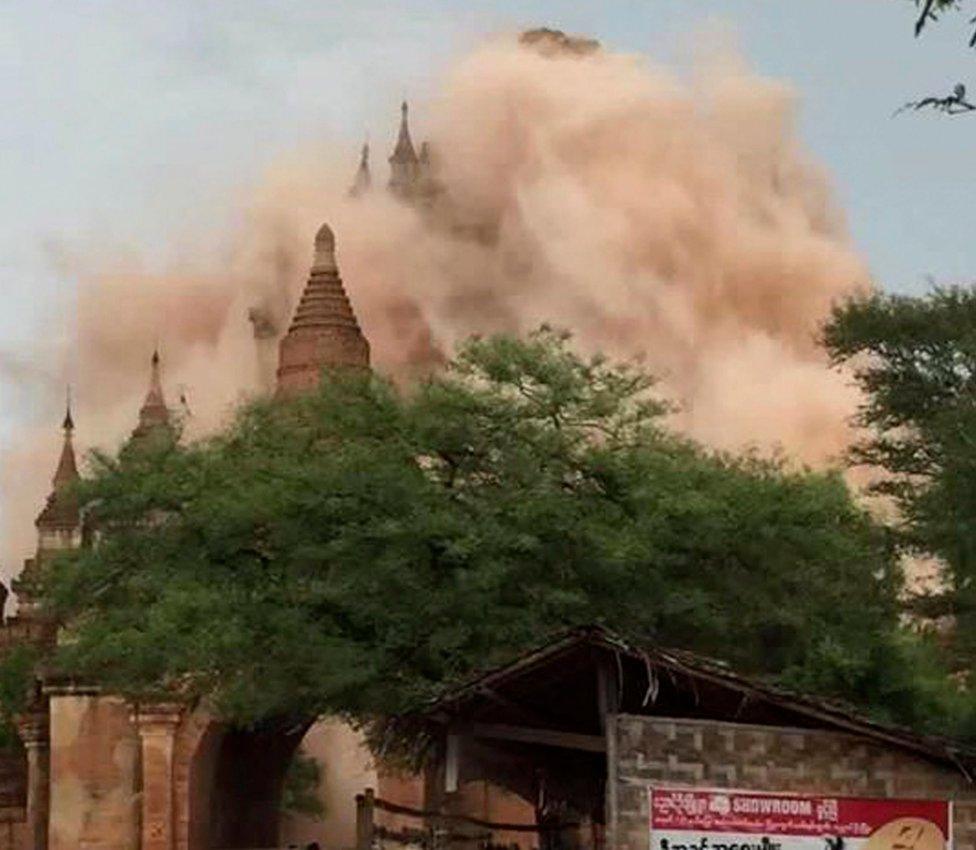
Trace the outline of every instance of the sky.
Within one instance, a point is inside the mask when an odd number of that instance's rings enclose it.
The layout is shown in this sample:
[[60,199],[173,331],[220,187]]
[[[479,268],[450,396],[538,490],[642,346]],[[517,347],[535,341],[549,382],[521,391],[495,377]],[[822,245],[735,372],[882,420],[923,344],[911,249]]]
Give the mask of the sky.
[[[759,72],[791,83],[800,98],[800,135],[830,174],[856,243],[878,284],[895,291],[920,292],[933,283],[968,282],[976,269],[970,210],[976,176],[967,168],[976,131],[976,115],[950,118],[932,113],[891,116],[905,100],[976,80],[972,74],[976,53],[965,48],[965,17],[950,17],[915,41],[911,0],[701,0],[693,3],[662,0],[399,0],[167,0],[87,0],[0,0],[0,407],[0,441],[51,401],[32,381],[31,347],[55,344],[71,324],[72,257],[95,253],[128,269],[162,270],[203,249],[240,214],[240,200],[275,160],[312,142],[348,146],[352,174],[361,140],[367,134],[382,156],[393,139],[401,96],[421,103],[452,58],[489,34],[544,25],[586,35],[677,69],[688,69],[702,30],[723,32]],[[422,109],[414,119],[422,134]]]

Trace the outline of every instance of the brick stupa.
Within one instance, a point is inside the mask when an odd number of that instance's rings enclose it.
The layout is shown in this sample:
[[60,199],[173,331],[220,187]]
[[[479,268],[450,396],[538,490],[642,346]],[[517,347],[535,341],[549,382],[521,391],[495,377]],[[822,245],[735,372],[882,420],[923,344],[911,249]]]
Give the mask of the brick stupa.
[[308,280],[287,333],[280,342],[277,393],[286,395],[309,390],[315,387],[324,368],[370,368],[370,347],[361,330],[340,278],[335,256],[335,237],[330,227],[324,223],[316,235],[314,259]]

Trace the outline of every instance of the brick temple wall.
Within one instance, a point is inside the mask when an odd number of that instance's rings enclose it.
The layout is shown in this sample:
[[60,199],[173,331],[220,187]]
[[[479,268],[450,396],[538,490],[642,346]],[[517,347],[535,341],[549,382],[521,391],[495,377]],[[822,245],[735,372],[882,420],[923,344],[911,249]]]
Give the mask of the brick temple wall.
[[25,820],[25,812],[23,807],[0,807],[0,850],[24,850],[28,847]]
[[50,791],[49,850],[135,850],[139,847],[140,749],[138,736],[129,719],[130,707],[122,698],[64,691],[50,696]]
[[608,812],[611,846],[619,850],[649,850],[648,788],[656,783],[708,788],[735,788],[744,790],[900,798],[950,799],[954,801],[954,850],[976,850],[976,787],[959,771],[859,737],[818,730],[765,727],[710,721],[668,719],[622,715],[615,718],[610,734],[608,793]]

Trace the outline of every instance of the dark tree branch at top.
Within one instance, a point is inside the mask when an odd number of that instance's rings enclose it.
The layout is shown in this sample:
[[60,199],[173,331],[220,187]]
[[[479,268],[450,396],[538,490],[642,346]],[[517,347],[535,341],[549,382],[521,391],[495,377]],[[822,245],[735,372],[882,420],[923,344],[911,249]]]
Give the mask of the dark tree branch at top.
[[976,111],[976,106],[966,99],[966,87],[960,83],[955,86],[951,94],[942,98],[932,96],[916,101],[907,102],[892,115],[897,115],[908,110],[918,111],[930,107],[935,110],[943,112],[949,115],[956,115]]
[[915,34],[917,38],[920,35],[926,24],[930,18],[934,20],[935,16],[933,10],[936,0],[925,0],[918,18],[915,25]]
[[[915,0],[916,6],[920,7],[920,11],[915,23],[915,36],[918,37],[929,22],[935,22],[938,18],[938,12],[952,8],[959,8],[961,0]],[[976,15],[968,21],[973,29],[968,43],[970,47],[976,47]]]

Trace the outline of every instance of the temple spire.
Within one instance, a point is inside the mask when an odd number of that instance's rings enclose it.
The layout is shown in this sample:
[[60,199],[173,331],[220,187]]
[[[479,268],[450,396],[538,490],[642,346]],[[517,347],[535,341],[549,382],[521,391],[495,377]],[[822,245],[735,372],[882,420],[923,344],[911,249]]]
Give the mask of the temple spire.
[[[44,506],[34,522],[37,532],[37,548],[34,556],[25,561],[23,570],[11,585],[18,598],[18,617],[23,620],[32,620],[44,617],[37,594],[38,569],[46,560],[60,551],[78,547],[81,542],[81,514],[78,496],[75,487],[79,477],[73,444],[74,423],[69,394],[64,418],[62,422],[63,440],[60,456],[52,481],[52,488]],[[4,591],[0,596],[4,601],[7,595]]]
[[405,99],[401,105],[401,119],[397,141],[390,161],[407,162],[417,162],[417,156],[412,141],[409,129],[408,113],[409,109],[408,103]]
[[52,480],[52,489],[42,510],[38,516],[35,523],[40,535],[39,550],[60,547],[48,545],[50,534],[75,531],[79,524],[79,514],[77,498],[73,490],[73,485],[78,481],[79,477],[73,441],[74,423],[69,400],[62,425],[63,439],[60,456]]
[[410,134],[408,118],[408,105],[405,99],[401,105],[401,120],[396,145],[389,159],[391,174],[389,184],[391,191],[402,196],[408,196],[413,192],[419,172],[419,161]]
[[362,333],[340,278],[335,252],[335,237],[330,227],[324,223],[315,237],[314,256],[308,280],[297,307],[290,328],[279,344],[278,393],[285,394],[310,390],[316,386],[323,368],[338,367],[369,368],[369,345]]
[[64,434],[62,450],[52,483],[55,490],[77,480],[79,478],[73,444],[74,423],[71,408],[70,388],[67,394],[65,415],[61,425]]
[[361,151],[361,156],[359,166],[352,185],[349,191],[350,197],[358,197],[366,193],[371,187],[371,176],[369,164],[369,157],[370,151],[368,142],[364,142]]
[[161,380],[160,355],[156,347],[153,352],[151,359],[151,369],[149,387],[142,406],[139,412],[139,422],[132,434],[133,439],[142,437],[159,427],[170,427],[170,413],[165,403]]

